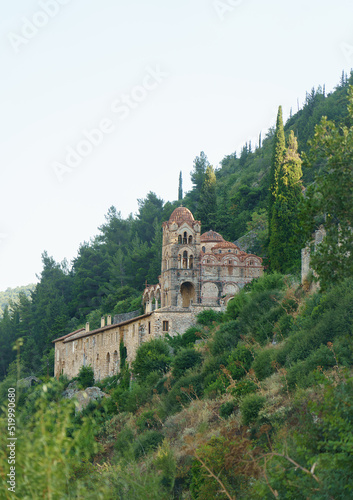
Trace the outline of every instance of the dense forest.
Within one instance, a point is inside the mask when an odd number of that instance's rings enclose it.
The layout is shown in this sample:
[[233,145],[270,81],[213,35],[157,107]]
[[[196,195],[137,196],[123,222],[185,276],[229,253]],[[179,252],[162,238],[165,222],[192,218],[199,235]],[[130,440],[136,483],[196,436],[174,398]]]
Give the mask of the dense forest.
[[[235,153],[226,156],[215,170],[203,151],[195,158],[191,178],[194,188],[183,196],[181,176],[175,190],[179,200],[167,203],[152,192],[138,202],[138,214],[124,219],[115,207],[110,208],[97,236],[82,244],[72,264],[56,262],[44,252],[41,279],[29,296],[20,292],[18,301],[5,308],[0,324],[0,401],[19,376],[36,375],[47,382],[20,395],[19,404],[23,436],[31,433],[34,439],[23,438],[19,484],[25,485],[15,498],[38,498],[38,491],[47,492],[49,498],[119,498],[123,499],[172,498],[240,498],[343,499],[352,496],[352,398],[353,264],[349,256],[353,250],[352,164],[353,158],[353,77],[343,74],[340,83],[331,94],[321,87],[308,93],[303,107],[284,124],[280,106],[276,124],[256,146],[246,143],[239,156]],[[264,257],[266,274],[243,289],[229,304],[226,313],[207,311],[199,315],[197,324],[182,336],[143,343],[132,366],[125,366],[119,375],[95,384],[111,396],[77,414],[72,403],[60,397],[69,380],[52,380],[54,355],[51,341],[82,326],[87,321],[98,327],[101,315],[128,312],[141,308],[141,293],[145,283],[156,284],[160,270],[162,234],[161,225],[182,202],[202,222],[203,230],[214,229],[232,242],[251,234],[247,249]],[[313,284],[316,278],[311,274],[303,285],[300,281],[300,250],[315,229],[324,223],[327,235],[312,261],[320,280],[320,291]],[[76,381],[83,388],[95,383],[89,369],[83,369]],[[4,478],[4,454],[0,456],[0,485]]]
[[35,287],[35,284],[30,284],[26,286],[21,286],[14,288],[8,288],[4,291],[0,293],[0,319],[2,316],[6,306],[10,306],[17,301],[20,293],[26,294],[25,295],[30,297],[30,293],[34,291]]

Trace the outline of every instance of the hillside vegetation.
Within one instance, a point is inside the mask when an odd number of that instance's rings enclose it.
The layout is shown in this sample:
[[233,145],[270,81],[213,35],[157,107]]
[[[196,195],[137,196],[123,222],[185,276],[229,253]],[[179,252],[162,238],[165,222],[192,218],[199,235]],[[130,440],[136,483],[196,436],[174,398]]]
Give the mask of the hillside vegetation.
[[26,286],[22,286],[14,288],[8,288],[4,291],[0,292],[0,319],[3,315],[4,311],[6,307],[12,304],[17,302],[20,294],[25,294],[27,297],[31,295],[29,294],[34,291],[36,284],[30,284]]
[[[254,499],[275,498],[345,499],[353,495],[351,479],[352,472],[353,342],[353,280],[348,279],[324,293],[309,293],[280,274],[272,274],[257,280],[230,302],[226,314],[205,311],[199,315],[197,324],[182,336],[147,342],[140,347],[133,367],[126,366],[120,375],[96,384],[110,396],[99,403],[93,403],[81,414],[75,414],[73,403],[62,399],[61,394],[69,381],[53,379],[19,396],[20,416],[18,427],[20,453],[18,457],[17,499],[25,500],[51,494],[50,498],[152,499],[188,498],[193,499]],[[6,451],[3,433],[2,440],[0,463],[4,463]],[[0,387],[2,397],[11,380]],[[82,380],[87,375],[83,372],[77,379]]]

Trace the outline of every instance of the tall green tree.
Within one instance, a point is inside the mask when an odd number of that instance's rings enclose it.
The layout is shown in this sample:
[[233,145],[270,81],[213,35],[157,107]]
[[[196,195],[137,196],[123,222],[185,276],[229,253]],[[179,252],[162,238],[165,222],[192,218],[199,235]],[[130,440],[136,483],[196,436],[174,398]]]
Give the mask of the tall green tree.
[[300,252],[302,245],[300,234],[300,220],[299,207],[302,196],[302,185],[301,181],[302,175],[302,161],[298,152],[298,143],[293,131],[291,131],[289,136],[287,148],[277,178],[277,194],[272,207],[271,228],[269,244],[269,256],[271,265],[271,269],[284,273],[290,272],[299,269],[300,261]]
[[[343,126],[339,127],[325,117],[323,117],[320,124],[316,126],[314,138],[310,142],[311,150],[308,159],[308,166],[312,166],[320,162],[323,166],[314,183],[308,189],[306,195],[306,209],[304,213],[307,227],[310,233],[318,217],[324,217],[324,228],[326,232],[326,236],[321,244],[317,246],[316,251],[312,257],[312,265],[319,276],[321,286],[324,290],[329,285],[340,281],[347,276],[353,276],[353,175],[353,126]],[[353,123],[353,86],[349,86],[348,95],[348,110],[351,123]]]
[[277,118],[276,128],[273,147],[273,152],[271,164],[270,176],[269,199],[268,209],[269,225],[269,238],[271,238],[271,223],[273,211],[273,206],[276,200],[278,192],[278,178],[284,157],[285,151],[285,136],[284,132],[282,110],[282,106],[279,106]]
[[212,166],[208,166],[206,169],[205,179],[202,188],[201,192],[201,196],[197,213],[197,219],[201,220],[203,231],[207,231],[215,227],[217,210],[216,185],[216,176],[214,170]]
[[191,175],[191,180],[193,184],[192,190],[188,192],[184,198],[184,204],[190,209],[193,214],[197,213],[198,207],[200,201],[202,188],[205,180],[206,172],[207,167],[211,165],[210,164],[205,153],[202,151],[199,156],[195,158]]

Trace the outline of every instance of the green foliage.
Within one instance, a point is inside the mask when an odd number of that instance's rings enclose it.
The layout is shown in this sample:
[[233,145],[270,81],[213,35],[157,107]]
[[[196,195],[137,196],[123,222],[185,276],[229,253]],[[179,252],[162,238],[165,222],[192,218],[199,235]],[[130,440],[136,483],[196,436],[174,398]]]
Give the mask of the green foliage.
[[156,430],[160,428],[161,426],[161,422],[156,413],[154,410],[148,410],[144,412],[137,418],[136,423],[136,425],[138,428],[140,432],[142,432],[148,429],[149,430]]
[[228,401],[224,403],[223,403],[220,408],[220,416],[223,418],[227,419],[234,411],[236,407],[236,403],[233,401]]
[[135,362],[134,360],[133,367],[134,373],[138,379],[142,381],[152,372],[157,371],[162,373],[167,371],[170,367],[171,361],[168,344],[164,340],[158,339],[154,339],[154,340],[144,343],[140,346],[137,352]]
[[[82,495],[83,491],[82,481],[71,482],[72,473],[78,461],[85,461],[98,451],[97,444],[94,439],[94,435],[97,430],[93,419],[84,419],[79,428],[72,428],[72,416],[74,412],[74,404],[70,401],[63,401],[59,404],[48,404],[48,394],[51,390],[51,383],[40,388],[36,402],[34,413],[25,419],[18,414],[17,419],[16,433],[17,439],[16,446],[17,450],[16,459],[16,494],[9,492],[6,475],[9,470],[8,460],[7,436],[5,432],[0,433],[0,488],[7,499],[14,498],[24,500],[44,497],[58,500]],[[0,418],[1,428],[5,430],[6,426],[4,413]]]
[[195,342],[203,337],[203,333],[201,327],[191,327],[186,330],[185,334],[179,335],[171,337],[168,333],[165,337],[169,344],[172,348],[177,350],[181,348],[185,348],[195,344]]
[[94,373],[93,369],[90,364],[87,366],[81,366],[81,367],[78,374],[76,378],[79,384],[82,389],[87,389],[85,388],[94,386]]
[[[353,276],[353,264],[351,256],[353,251],[353,234],[352,230],[353,222],[352,194],[353,190],[353,126],[344,126],[338,127],[331,121],[324,117],[316,127],[314,137],[310,143],[311,147],[308,163],[310,167],[317,162],[321,162],[324,166],[317,176],[314,183],[307,192],[304,215],[309,235],[316,217],[325,215],[324,227],[326,235],[322,243],[318,244],[312,259],[312,266],[319,276],[322,289],[326,289],[330,284],[339,282],[346,277]],[[348,106],[349,118],[353,119],[353,87],[350,85]]]
[[249,425],[254,422],[257,418],[260,410],[264,407],[267,398],[255,393],[245,395],[240,405],[240,408],[242,416],[242,421],[244,425]]
[[236,347],[241,336],[242,332],[241,326],[238,321],[234,320],[224,324],[220,326],[218,330],[214,334],[212,339],[209,344],[210,350],[213,356],[217,356],[223,353],[228,352]]
[[202,360],[202,356],[200,352],[195,351],[192,347],[180,350],[177,355],[173,358],[172,365],[172,373],[174,377],[178,379],[184,374],[187,369],[193,368],[201,364]]
[[136,459],[137,459],[144,455],[147,455],[149,451],[156,450],[162,442],[164,438],[163,434],[157,431],[151,430],[143,433],[139,435],[135,442],[134,447],[134,455]]
[[288,140],[288,145],[277,173],[275,182],[277,187],[272,189],[271,204],[270,236],[269,243],[269,256],[271,269],[284,273],[293,271],[300,268],[300,251],[303,245],[299,233],[299,207],[302,197],[302,192],[301,177],[302,177],[301,160],[298,151],[297,140],[292,130]]
[[221,323],[223,320],[223,313],[215,311],[211,309],[208,309],[203,311],[197,315],[197,323],[204,326],[209,326],[213,324],[213,322]]
[[271,242],[272,230],[272,219],[273,215],[274,207],[278,194],[278,189],[280,172],[285,153],[285,138],[283,124],[282,110],[282,106],[279,106],[277,117],[275,136],[274,135],[273,151],[270,174],[269,201],[268,207],[269,225],[269,237]]
[[201,221],[204,231],[208,231],[215,226],[217,210],[216,183],[216,176],[213,167],[209,165],[206,167],[205,178],[202,186],[200,199],[198,205],[196,214],[197,220]]
[[252,367],[254,370],[257,378],[261,381],[270,376],[275,371],[272,363],[275,357],[275,353],[273,349],[267,349],[259,352],[256,356]]

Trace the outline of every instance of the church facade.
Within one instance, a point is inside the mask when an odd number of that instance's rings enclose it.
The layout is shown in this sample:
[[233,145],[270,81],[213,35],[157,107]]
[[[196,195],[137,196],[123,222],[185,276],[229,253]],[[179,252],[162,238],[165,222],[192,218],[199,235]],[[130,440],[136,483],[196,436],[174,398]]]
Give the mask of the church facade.
[[228,242],[218,233],[211,231],[201,234],[201,223],[195,219],[190,211],[184,207],[178,207],[163,225],[163,233],[161,274],[158,284],[146,286],[143,295],[145,314],[117,324],[111,324],[111,317],[102,318],[101,328],[91,331],[88,324],[82,329],[55,340],[55,377],[65,373],[69,378],[77,375],[82,365],[92,365],[96,380],[118,373],[120,368],[120,352],[119,347],[123,341],[127,351],[127,362],[131,364],[141,343],[169,334],[175,335],[184,333],[188,328],[196,323],[196,317],[202,310],[211,309],[218,311],[224,310],[228,302],[240,289],[263,273],[262,259],[256,255],[244,253],[234,243]]

